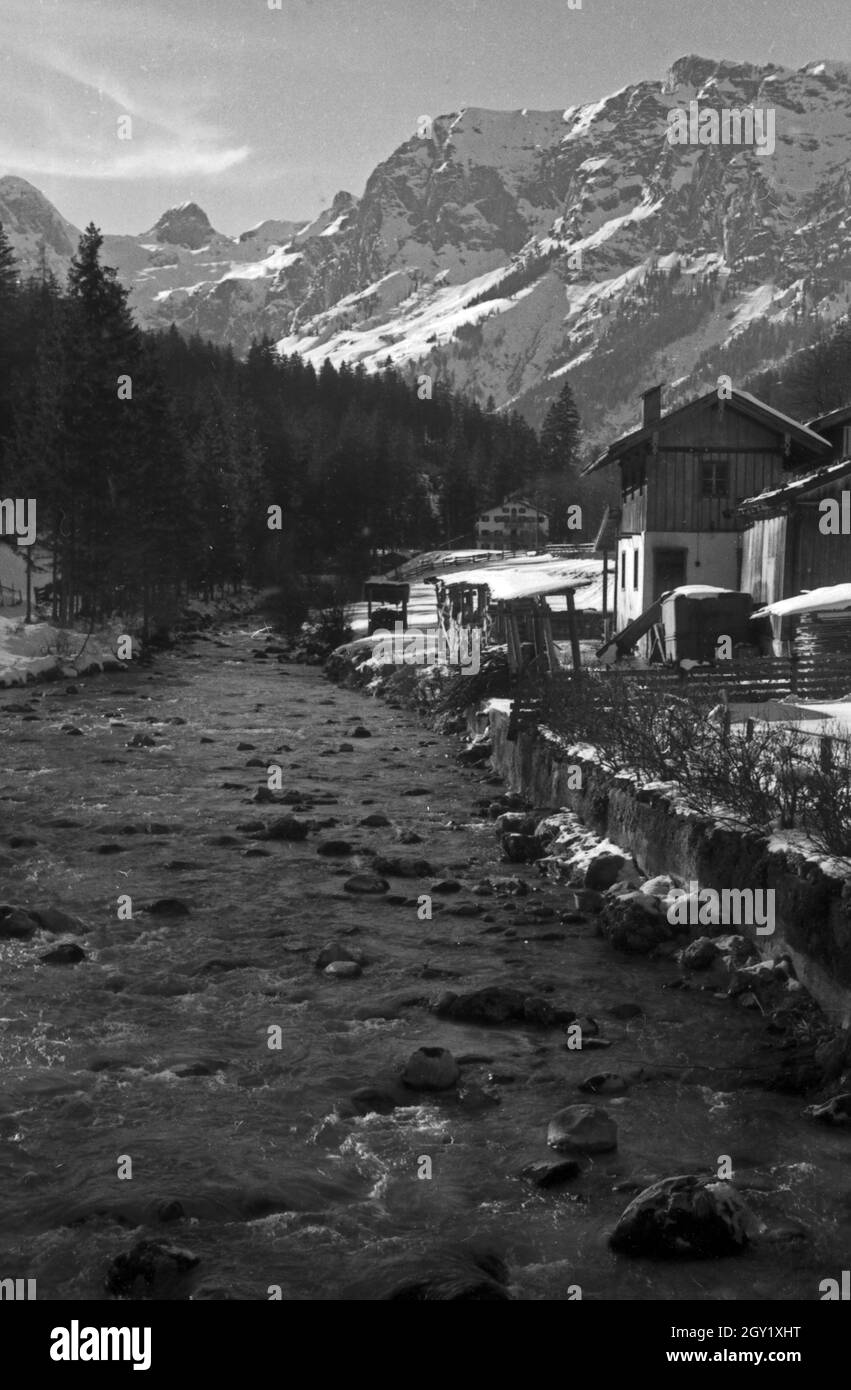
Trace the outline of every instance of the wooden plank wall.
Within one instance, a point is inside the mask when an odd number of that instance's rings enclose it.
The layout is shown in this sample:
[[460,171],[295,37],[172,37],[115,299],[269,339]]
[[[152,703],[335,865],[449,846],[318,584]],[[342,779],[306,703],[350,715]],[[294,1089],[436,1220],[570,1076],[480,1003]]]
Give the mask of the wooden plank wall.
[[702,468],[700,454],[684,450],[673,453],[663,453],[649,462],[653,482],[648,492],[647,530],[698,531],[732,531],[740,529],[742,523],[734,508],[742,498],[753,496],[780,482],[782,474],[782,453],[728,453],[730,492],[723,496],[702,496]]
[[825,535],[818,529],[822,516],[816,504],[798,506],[795,510],[795,535],[793,544],[790,594],[796,594],[806,589],[851,582],[851,535]]
[[786,596],[783,591],[785,553],[788,517],[784,516],[760,518],[744,532],[741,588],[752,595],[757,605],[767,604]]

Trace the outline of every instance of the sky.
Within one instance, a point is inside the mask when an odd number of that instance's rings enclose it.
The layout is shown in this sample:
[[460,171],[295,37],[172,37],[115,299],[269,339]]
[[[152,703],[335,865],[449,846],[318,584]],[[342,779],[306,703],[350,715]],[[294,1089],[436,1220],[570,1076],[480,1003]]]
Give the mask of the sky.
[[309,221],[343,188],[359,196],[371,169],[416,132],[419,116],[452,113],[464,107],[557,109],[592,101],[635,81],[662,79],[674,59],[689,54],[798,67],[823,58],[851,61],[851,3],[847,0],[811,0],[791,6],[778,0],[443,0],[441,0],[0,0],[0,173],[18,174],[33,183],[79,228],[92,220],[108,233],[147,231],[166,208],[190,199],[200,203],[217,229],[233,236],[269,217]]

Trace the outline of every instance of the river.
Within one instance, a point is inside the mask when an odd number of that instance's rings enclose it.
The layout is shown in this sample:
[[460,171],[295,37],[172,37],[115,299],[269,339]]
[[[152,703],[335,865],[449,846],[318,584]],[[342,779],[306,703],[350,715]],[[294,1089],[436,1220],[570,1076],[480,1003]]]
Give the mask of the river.
[[[320,670],[254,657],[262,641],[232,627],[158,659],[155,668],[3,692],[0,866],[5,903],[62,909],[85,920],[84,961],[64,966],[41,962],[51,937],[0,941],[0,1277],[36,1277],[39,1299],[104,1299],[104,1278],[114,1258],[144,1236],[187,1246],[200,1260],[173,1297],[258,1299],[331,1300],[379,1297],[399,1270],[474,1238],[501,1255],[516,1300],[564,1299],[579,1285],[584,1299],[817,1299],[820,1279],[839,1276],[851,1238],[848,1138],[803,1119],[804,1099],[754,1087],[715,1088],[712,1077],[764,1057],[773,1045],[760,1015],[708,994],[672,989],[677,966],[613,955],[588,922],[561,922],[564,894],[533,868],[502,863],[493,824],[477,805],[499,794],[481,771],[456,765],[456,741],[434,736],[410,713],[327,684]],[[671,1264],[614,1256],[605,1235],[643,1182],[687,1170],[714,1172],[722,1154],[772,1233],[738,1258]],[[526,1162],[545,1157],[547,1119],[563,1106],[583,1100],[576,1083],[593,1071],[645,1065],[651,1078],[601,1102],[619,1125],[618,1151],[588,1161],[583,1176],[563,1188],[541,1191],[516,1175]],[[560,1029],[463,1025],[435,1018],[422,1001],[445,990],[504,984],[543,992],[598,1020],[608,1051],[570,1052]],[[347,1098],[423,1045],[448,1047],[462,1063],[462,1092],[419,1097],[387,1114],[358,1114]],[[274,819],[281,809],[253,801],[270,761],[281,764],[288,811],[316,825],[304,841],[264,841],[249,826]],[[370,869],[370,852],[427,858],[431,872],[391,880],[390,894],[361,897],[343,889],[349,875]],[[314,968],[318,950],[332,939],[354,944],[367,960],[358,979],[332,978]],[[416,900],[446,877],[463,880],[461,892],[435,893],[433,920],[420,920]],[[475,894],[474,884],[524,879],[527,894]],[[161,917],[143,909],[159,899],[179,899],[189,912]],[[316,846],[331,838],[349,841],[349,855],[319,856]],[[132,919],[118,919],[119,895],[132,898]],[[360,824],[375,812],[389,817],[389,827]]]

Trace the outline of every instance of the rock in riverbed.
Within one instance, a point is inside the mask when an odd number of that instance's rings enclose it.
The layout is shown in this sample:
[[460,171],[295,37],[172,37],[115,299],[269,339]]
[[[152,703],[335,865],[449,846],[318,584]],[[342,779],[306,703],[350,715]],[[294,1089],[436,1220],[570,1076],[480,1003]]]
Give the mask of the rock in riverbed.
[[575,1011],[544,999],[513,988],[493,986],[463,994],[448,991],[438,997],[431,1008],[438,1017],[446,1017],[458,1021],[491,1024],[514,1022],[536,1023],[546,1027],[570,1023],[575,1016]]
[[581,1164],[576,1159],[564,1159],[562,1160],[541,1160],[528,1164],[520,1170],[519,1176],[532,1182],[539,1188],[546,1189],[561,1185],[577,1177],[581,1171]]
[[314,967],[318,970],[326,970],[331,964],[339,962],[348,962],[363,966],[364,958],[362,953],[340,943],[330,942],[323,947],[316,959]]
[[300,841],[305,839],[308,833],[308,825],[291,815],[285,815],[270,823],[265,832],[265,838],[271,840],[281,839],[279,840]]
[[605,899],[600,921],[602,933],[615,949],[634,954],[648,954],[663,942],[670,940],[674,936],[674,931],[657,899],[637,892],[630,892],[621,896]]
[[457,1061],[447,1049],[440,1047],[423,1047],[416,1050],[409,1059],[402,1073],[402,1080],[407,1087],[419,1090],[445,1090],[454,1087],[460,1077],[460,1071]]
[[330,963],[324,970],[324,974],[338,978],[356,978],[362,974],[362,967],[358,962],[349,960],[337,960]]
[[11,906],[0,906],[0,938],[10,938],[27,939],[33,936],[38,926],[37,921],[26,910]]
[[114,1260],[105,1278],[105,1288],[113,1297],[139,1299],[151,1298],[159,1300],[185,1297],[186,1274],[200,1263],[200,1258],[187,1249],[154,1240],[142,1240]]
[[62,943],[52,950],[40,956],[41,962],[57,965],[73,965],[87,959],[87,954],[75,943]]
[[356,894],[369,895],[379,895],[389,892],[389,884],[387,880],[374,874],[364,873],[359,873],[347,878],[343,886],[345,891]]
[[663,1179],[642,1191],[626,1208],[609,1240],[610,1247],[619,1253],[660,1258],[710,1258],[742,1252],[748,1244],[748,1230],[752,1218],[742,1199],[729,1183],[721,1181],[704,1181],[693,1174]]
[[571,1105],[560,1110],[549,1122],[547,1137],[548,1146],[559,1152],[570,1152],[601,1153],[617,1149],[617,1127],[606,1111],[601,1108],[589,1105]]

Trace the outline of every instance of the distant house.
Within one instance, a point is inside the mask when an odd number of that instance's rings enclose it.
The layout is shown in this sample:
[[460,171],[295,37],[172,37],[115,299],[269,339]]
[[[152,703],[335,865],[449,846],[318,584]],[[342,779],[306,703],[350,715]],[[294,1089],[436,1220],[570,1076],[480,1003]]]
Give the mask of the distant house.
[[742,499],[739,511],[746,528],[744,534],[742,587],[748,589],[760,604],[766,605],[815,589],[851,581],[851,405],[807,421],[808,427],[829,442],[829,454],[817,467],[782,478],[778,484]]
[[725,399],[716,388],[663,415],[661,407],[661,385],[644,392],[642,425],[613,442],[584,472],[588,473],[617,464],[621,472],[621,506],[610,518],[616,521],[616,534],[606,537],[606,545],[615,555],[613,612],[615,629],[622,628],[649,609],[663,593],[689,583],[732,589],[742,588],[742,535],[746,522],[738,509],[743,499],[778,486],[787,475],[813,468],[830,457],[832,445],[821,433],[763,404],[748,393],[732,388]]
[[546,546],[549,533],[549,515],[527,500],[522,499],[507,499],[499,506],[482,513],[475,523],[477,549],[498,549],[514,551],[524,549],[536,549]]

